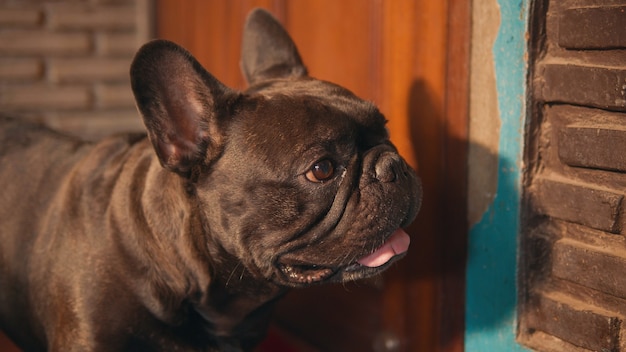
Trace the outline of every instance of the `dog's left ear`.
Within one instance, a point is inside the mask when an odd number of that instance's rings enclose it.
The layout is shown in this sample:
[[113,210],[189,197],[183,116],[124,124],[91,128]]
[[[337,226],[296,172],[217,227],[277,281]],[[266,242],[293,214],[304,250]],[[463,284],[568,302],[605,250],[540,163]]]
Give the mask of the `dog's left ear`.
[[164,167],[181,175],[188,177],[193,166],[204,161],[209,162],[221,152],[223,138],[221,125],[233,102],[239,94],[225,86],[209,73],[183,48],[171,42],[163,40],[155,40],[144,45],[137,53],[131,66],[131,83],[137,106],[142,116],[151,142],[161,163]]
[[287,78],[295,78],[307,75],[307,71],[302,61],[294,42],[280,23],[266,10],[258,8],[252,11],[247,18],[244,30],[242,42],[241,67],[247,82],[251,85],[268,79]]

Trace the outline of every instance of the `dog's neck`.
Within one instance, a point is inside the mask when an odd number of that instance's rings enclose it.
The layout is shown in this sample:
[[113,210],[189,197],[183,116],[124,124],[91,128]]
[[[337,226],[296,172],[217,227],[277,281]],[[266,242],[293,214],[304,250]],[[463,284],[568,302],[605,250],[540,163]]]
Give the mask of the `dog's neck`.
[[[155,156],[144,154],[133,173],[133,182],[127,185],[130,195],[127,201],[132,203],[128,208],[137,213],[134,217],[135,240],[147,244],[144,248],[147,252],[141,258],[149,258],[152,262],[144,264],[154,270],[145,284],[153,287],[143,290],[142,297],[151,304],[150,311],[162,321],[177,323],[188,319],[183,312],[193,309],[208,322],[207,326],[218,336],[229,336],[250,330],[250,326],[240,326],[241,321],[246,320],[246,325],[267,321],[274,301],[284,293],[284,289],[250,274],[236,257],[229,253],[218,243],[207,242],[206,231],[211,231],[201,218],[202,211],[198,211],[199,204],[188,181],[181,176],[163,169]],[[253,317],[260,319],[247,319]]]

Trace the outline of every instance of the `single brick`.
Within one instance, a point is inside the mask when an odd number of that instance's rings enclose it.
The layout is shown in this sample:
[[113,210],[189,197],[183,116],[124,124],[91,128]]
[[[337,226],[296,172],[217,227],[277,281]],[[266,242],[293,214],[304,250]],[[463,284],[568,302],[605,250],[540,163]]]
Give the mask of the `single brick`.
[[548,334],[539,330],[535,330],[529,334],[520,334],[518,337],[520,342],[526,347],[530,348],[531,351],[568,352],[593,352],[588,349],[577,346],[560,339],[553,335]]
[[48,17],[48,22],[51,29],[100,29],[123,30],[131,30],[135,29],[135,10],[134,6],[94,6],[86,5],[80,6],[76,4],[69,5],[61,3],[49,6]]
[[33,111],[43,109],[71,109],[86,108],[90,106],[91,102],[91,93],[88,87],[75,86],[69,87],[47,86],[20,86],[18,87],[4,86],[0,88],[0,109],[7,111]]
[[626,126],[622,125],[602,125],[572,124],[565,127],[559,131],[558,142],[558,153],[561,160],[565,163],[571,166],[626,172],[626,153],[616,152],[616,147],[621,146],[626,146]]
[[131,58],[75,58],[59,59],[51,59],[48,66],[49,70],[49,78],[51,82],[90,82],[95,81],[118,82],[129,82],[129,69],[131,62]]
[[616,6],[589,7],[579,8],[572,8],[563,10],[559,17],[558,24],[559,31],[558,36],[558,44],[563,47],[573,49],[603,49],[626,48],[626,6],[622,5]]
[[41,79],[43,75],[43,65],[40,59],[23,58],[21,59],[0,59],[0,80],[5,81],[31,81]]
[[541,98],[547,102],[560,102],[597,107],[611,110],[626,111],[626,69],[622,66],[611,67],[603,66],[586,66],[570,64],[552,63],[547,63],[540,66],[540,74],[544,81],[541,91]]
[[592,246],[568,239],[563,239],[556,242],[554,246],[553,257],[552,272],[554,276],[574,282],[617,297],[626,298],[626,254],[624,250],[607,249],[599,246]]
[[134,33],[103,32],[99,32],[96,37],[96,42],[97,54],[105,56],[127,56],[132,57],[141,44]]
[[95,98],[97,107],[102,108],[113,108],[126,107],[133,108],[135,104],[134,98],[130,84],[103,84],[97,86],[95,90]]
[[595,351],[617,351],[619,347],[619,339],[621,320],[616,315],[572,298],[557,292],[539,294],[532,298],[527,317],[529,328],[546,332],[574,345]]
[[21,55],[56,55],[83,54],[89,52],[91,45],[91,41],[89,35],[85,33],[57,33],[35,30],[17,30],[13,31],[4,31],[0,32],[0,54]]
[[621,224],[619,220],[619,215],[624,196],[623,194],[591,184],[579,183],[564,178],[556,179],[542,177],[537,179],[535,188],[531,190],[533,199],[538,210],[545,215],[579,224],[600,230],[619,234]]
[[11,8],[4,7],[0,9],[0,26],[5,27],[30,27],[39,25],[42,21],[43,16],[41,10],[37,9]]

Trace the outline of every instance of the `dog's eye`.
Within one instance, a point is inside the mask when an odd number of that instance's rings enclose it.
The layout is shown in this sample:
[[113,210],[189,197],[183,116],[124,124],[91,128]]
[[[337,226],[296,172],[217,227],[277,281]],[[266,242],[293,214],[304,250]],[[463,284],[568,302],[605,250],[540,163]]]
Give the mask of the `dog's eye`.
[[308,180],[312,182],[316,182],[319,183],[327,181],[333,177],[335,171],[333,163],[329,159],[324,159],[314,164],[305,175]]

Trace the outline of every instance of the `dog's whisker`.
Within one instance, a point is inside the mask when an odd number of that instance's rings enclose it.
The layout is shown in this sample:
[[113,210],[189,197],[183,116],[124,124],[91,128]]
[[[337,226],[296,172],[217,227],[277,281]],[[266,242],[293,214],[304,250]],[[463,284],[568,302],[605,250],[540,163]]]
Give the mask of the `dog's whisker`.
[[230,281],[238,267],[240,266],[241,262],[238,262],[231,272],[229,276],[225,285],[227,288],[229,285]]
[[246,268],[243,266],[242,265],[242,269],[239,279],[239,281],[243,281],[243,277],[245,273]]

